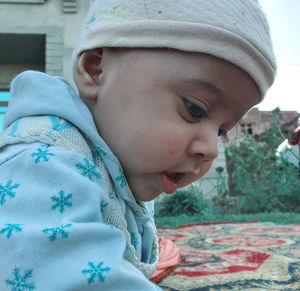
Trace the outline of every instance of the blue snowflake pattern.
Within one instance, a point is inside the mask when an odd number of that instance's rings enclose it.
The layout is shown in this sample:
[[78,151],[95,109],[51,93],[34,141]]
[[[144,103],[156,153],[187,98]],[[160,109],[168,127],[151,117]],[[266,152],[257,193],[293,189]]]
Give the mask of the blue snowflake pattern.
[[0,234],[5,234],[7,232],[6,238],[9,239],[12,235],[13,231],[17,232],[21,232],[22,231],[21,224],[5,224],[6,227],[5,227],[0,230]]
[[133,214],[138,217],[144,216],[143,215],[143,213],[141,209],[132,209]]
[[92,155],[94,159],[94,160],[101,159],[103,157],[107,156],[106,152],[100,148],[98,147],[97,147],[92,151]]
[[37,149],[37,153],[35,153],[31,154],[31,157],[36,157],[34,161],[35,163],[39,163],[41,159],[46,162],[50,161],[49,160],[49,156],[54,156],[54,154],[49,152],[49,150],[43,150],[42,147],[47,147],[47,145],[44,145]]
[[107,208],[109,204],[104,200],[102,200],[100,204],[101,212],[102,213],[104,213],[105,209]]
[[62,227],[52,228],[47,228],[42,231],[43,232],[46,234],[49,232],[52,232],[52,234],[49,238],[50,241],[53,242],[56,240],[58,235],[61,235],[62,238],[67,238],[69,234],[66,230],[65,232],[65,228],[73,226],[71,225],[73,224],[69,224],[65,225],[60,226]]
[[115,227],[109,224],[106,224],[106,226],[112,230],[116,229],[115,228]]
[[125,252],[127,255],[131,255],[132,253],[131,249],[127,246],[126,245]]
[[104,272],[108,272],[112,269],[108,267],[103,268],[102,265],[103,267],[104,262],[100,262],[96,267],[95,264],[93,262],[89,262],[88,264],[90,268],[91,269],[84,269],[81,273],[85,275],[89,273],[90,277],[88,280],[88,284],[90,284],[94,282],[96,277],[98,277],[98,282],[104,282],[106,278],[103,274]]
[[135,249],[136,251],[139,243],[139,241],[137,235],[133,232],[131,234],[131,243]]
[[147,213],[149,214],[151,218],[154,218],[154,212],[155,211],[146,209]]
[[90,25],[95,22],[96,19],[95,14],[93,14],[89,21],[88,20],[87,25]]
[[116,177],[115,180],[120,183],[121,188],[125,188],[123,187],[127,186],[127,182],[124,174],[122,169],[120,167],[119,170],[120,176]]
[[52,205],[51,209],[54,210],[58,208],[59,208],[59,212],[62,213],[67,209],[64,208],[69,207],[73,206],[72,205],[72,202],[68,201],[72,198],[73,194],[69,193],[66,197],[65,194],[65,193],[62,189],[59,193],[59,196],[52,196],[51,199],[54,202],[56,202],[56,204]]
[[11,291],[16,291],[33,290],[36,288],[34,284],[35,283],[28,283],[27,281],[31,276],[32,278],[32,270],[29,270],[25,271],[23,276],[20,275],[20,268],[14,268],[13,272],[12,272],[14,276],[14,279],[9,279],[9,278],[5,280],[6,285],[11,287]]
[[58,132],[62,132],[64,130],[72,127],[73,126],[69,123],[65,121],[60,122],[60,119],[58,117],[54,116],[49,116],[49,118],[52,124],[52,129]]
[[19,125],[20,120],[17,120],[17,121],[13,123],[12,129],[8,136],[12,137],[16,137],[15,133],[17,132]]
[[95,177],[97,179],[101,178],[101,174],[97,171],[96,165],[91,162],[86,158],[82,159],[84,160],[85,164],[77,163],[76,166],[78,169],[82,170],[82,176],[86,176],[90,179],[89,180],[93,181],[93,177]]
[[101,157],[100,153],[97,149],[93,149],[95,150],[92,150],[92,155],[94,160],[100,159]]
[[109,198],[113,200],[117,199],[116,198],[115,195],[111,192],[109,192]]
[[106,157],[107,155],[107,154],[104,150],[99,147],[97,147],[98,152],[99,152],[101,157]]
[[16,184],[12,185],[12,180],[9,180],[6,184],[5,186],[1,184],[0,185],[0,205],[3,205],[6,201],[6,197],[13,198],[14,198],[16,193],[11,190],[16,189],[19,187],[19,184]]

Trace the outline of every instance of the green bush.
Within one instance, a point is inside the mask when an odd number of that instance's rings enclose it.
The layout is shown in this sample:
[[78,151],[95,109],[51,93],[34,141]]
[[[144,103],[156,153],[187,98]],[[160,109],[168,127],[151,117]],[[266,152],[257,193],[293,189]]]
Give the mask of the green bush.
[[156,210],[156,216],[174,216],[182,214],[192,215],[197,214],[201,214],[204,210],[206,206],[203,196],[202,192],[198,189],[197,185],[192,184],[184,188],[177,190],[174,194],[168,195],[164,195],[158,203]]
[[226,148],[226,154],[229,177],[229,192],[221,192],[215,199],[215,206],[221,208],[223,212],[244,213],[271,212],[279,211],[282,212],[296,212],[300,213],[300,181],[297,168],[282,158],[276,157],[276,150],[283,139],[280,129],[275,120],[267,131],[263,135],[254,137],[246,135],[239,144],[233,144]]

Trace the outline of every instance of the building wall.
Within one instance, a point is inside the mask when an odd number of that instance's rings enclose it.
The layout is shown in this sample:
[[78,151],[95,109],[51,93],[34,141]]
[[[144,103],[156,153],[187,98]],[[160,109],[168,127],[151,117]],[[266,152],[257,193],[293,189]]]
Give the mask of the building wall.
[[[86,13],[90,4],[91,0],[76,0],[72,1],[56,0],[0,0],[0,33],[11,34],[41,34],[46,36],[45,41],[45,72],[52,75],[60,75],[65,77],[72,82],[71,61],[71,55]],[[3,90],[14,75],[25,69],[31,68],[34,69],[40,69],[32,64],[12,65],[0,63],[0,76],[4,76],[0,82]],[[20,47],[20,54],[22,54],[22,47]]]
[[[228,136],[231,141],[235,139],[235,138],[239,139],[241,137],[243,129],[247,131],[251,128],[251,135],[258,135],[262,134],[269,128],[271,124],[274,120],[273,113],[272,111],[259,111],[258,108],[253,108],[247,113],[233,129],[229,132]],[[281,118],[278,122],[281,127],[285,127],[289,128],[290,127],[293,131],[297,126],[296,120],[300,117],[299,112],[295,111],[280,111]]]
[[[204,198],[209,201],[218,194],[218,187],[222,187],[222,189],[227,188],[227,182],[228,176],[226,167],[225,148],[224,143],[220,142],[219,145],[219,154],[217,158],[215,160],[211,168],[205,176],[197,181],[198,186],[199,184],[199,189],[203,194]],[[221,172],[219,171],[217,170],[221,170]],[[225,183],[222,185],[220,184]]]

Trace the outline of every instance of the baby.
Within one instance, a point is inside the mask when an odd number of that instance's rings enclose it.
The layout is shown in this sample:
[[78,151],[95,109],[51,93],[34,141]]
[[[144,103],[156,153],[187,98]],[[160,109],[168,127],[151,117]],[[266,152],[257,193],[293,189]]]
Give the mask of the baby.
[[182,1],[160,0],[95,0],[89,11],[73,55],[74,80],[77,88],[76,92],[65,79],[31,71],[17,76],[11,86],[11,96],[0,141],[0,290],[101,290],[160,290],[149,279],[156,269],[158,260],[158,246],[153,215],[153,199],[163,192],[169,194],[201,178],[210,168],[218,153],[218,137],[226,134],[250,108],[261,101],[274,80],[276,68],[267,22],[257,2],[252,0],[186,0]]

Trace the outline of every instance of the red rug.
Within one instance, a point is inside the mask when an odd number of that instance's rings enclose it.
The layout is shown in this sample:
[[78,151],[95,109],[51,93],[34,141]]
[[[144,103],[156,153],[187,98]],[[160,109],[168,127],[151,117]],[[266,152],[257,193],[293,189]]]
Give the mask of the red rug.
[[159,227],[158,231],[164,237],[173,241],[181,249],[181,262],[178,267],[158,284],[164,291],[172,291],[187,290],[192,291],[253,290],[296,290],[300,291],[300,225],[277,225],[269,223],[223,223],[212,223],[185,225],[173,229]]

